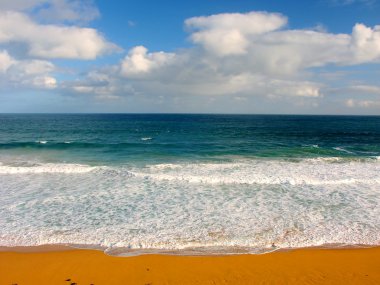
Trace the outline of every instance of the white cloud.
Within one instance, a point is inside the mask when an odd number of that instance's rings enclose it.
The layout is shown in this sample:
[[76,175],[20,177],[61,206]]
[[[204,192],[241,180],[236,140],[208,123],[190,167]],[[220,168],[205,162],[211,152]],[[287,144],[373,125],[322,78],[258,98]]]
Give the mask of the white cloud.
[[16,42],[25,44],[28,49],[28,55],[41,58],[55,58],[78,59],[94,59],[99,56],[117,49],[115,45],[106,41],[103,36],[94,29],[88,28],[83,28],[72,26],[42,25],[38,24],[22,13],[14,12],[2,12],[0,15],[0,43],[7,43]]
[[[302,81],[292,81],[276,80],[272,80],[269,85],[268,94],[273,95],[286,96],[290,96],[310,98],[316,98],[323,97],[320,84],[312,82]],[[269,90],[271,89],[274,91]]]
[[148,51],[145,47],[141,46],[137,46],[130,50],[128,54],[124,59],[121,64],[121,73],[125,76],[131,76],[135,75],[148,73],[153,70],[157,69],[170,63],[174,58],[176,54],[170,53],[160,52],[148,53]]
[[380,95],[380,86],[366,85],[352,85],[354,86],[350,86],[348,89],[352,91],[357,91],[361,94],[371,94]]
[[112,67],[101,70],[92,71],[87,74],[84,78],[69,82],[64,82],[61,87],[63,92],[70,95],[76,94],[92,96],[102,100],[113,100],[122,98],[124,96],[134,95],[135,91],[132,86],[122,81],[118,74],[118,67]]
[[358,102],[358,104],[360,107],[369,108],[376,108],[376,109],[380,108],[380,100],[376,101],[372,100],[362,100]]
[[214,15],[206,17],[194,17],[186,20],[185,25],[192,30],[191,38],[194,43],[202,45],[207,50],[221,56],[238,54],[245,54],[250,43],[249,36],[262,34],[268,32],[276,30],[284,26],[287,22],[287,18],[279,14],[260,12],[251,12],[246,14],[234,13],[230,13]]
[[201,46],[211,56],[230,58],[244,68],[249,63],[249,69],[259,69],[263,72],[268,73],[292,74],[306,68],[323,66],[328,64],[349,65],[380,61],[380,25],[371,28],[361,24],[356,24],[353,29],[352,34],[333,34],[322,31],[308,30],[278,30],[286,25],[286,17],[275,13],[252,12],[244,14],[223,14],[206,17],[199,17],[191,18],[185,21],[187,27],[191,28],[191,38],[194,43]]
[[350,108],[356,107],[355,106],[355,100],[351,98],[349,100],[348,98],[345,102],[345,105]]
[[[233,96],[241,98],[258,97],[274,99],[285,98],[290,101],[305,104],[305,100],[311,100],[313,106],[317,106],[319,101],[324,99],[325,84],[311,80],[313,73],[307,69],[333,64],[339,66],[375,62],[380,56],[372,46],[377,46],[377,27],[361,29],[360,25],[355,26],[352,34],[334,34],[321,31],[280,29],[285,27],[287,20],[285,16],[261,12],[254,12],[245,14],[224,14],[205,17],[197,17],[186,20],[186,25],[191,33],[191,38],[195,44],[194,48],[184,49],[176,53],[150,52],[143,46],[134,47],[115,69],[119,69],[119,74],[107,73],[113,80],[107,80],[107,87],[101,87],[93,80],[88,78],[72,89],[80,93],[101,92],[108,93],[116,89],[119,95],[124,86],[130,86],[136,93],[171,96]],[[361,55],[362,49],[370,48],[373,54],[365,57]]]
[[19,61],[14,67],[14,72],[23,73],[26,75],[46,74],[51,72],[54,71],[55,67],[51,62],[43,60],[26,60],[22,61]]
[[45,2],[48,2],[45,0],[1,0],[0,3],[0,10],[4,11],[7,10],[24,10],[29,9],[36,6],[40,5]]
[[351,47],[353,51],[354,57],[353,63],[358,63],[375,61],[379,61],[380,57],[380,25],[376,26],[372,29],[362,24],[355,24],[352,34]]
[[50,62],[42,60],[17,60],[9,55],[7,51],[3,50],[4,51],[0,51],[0,86],[7,88],[11,85],[15,88],[20,88],[28,86],[32,87],[52,89],[57,87],[57,83],[56,79],[49,74],[55,70],[55,66]]
[[33,10],[33,14],[39,19],[45,22],[51,22],[55,23],[60,22],[70,22],[74,23],[77,22],[81,23],[90,21],[100,16],[99,11],[94,4],[92,0],[2,0],[0,3],[0,10],[5,11],[24,11]]
[[[245,14],[224,14],[207,17],[197,17],[186,20],[186,25],[193,30],[192,39],[205,36],[205,42],[193,41],[203,47],[199,49],[187,49],[175,54],[171,53],[157,52],[148,53],[145,47],[139,46],[131,49],[120,65],[121,74],[128,79],[130,84],[137,90],[143,93],[175,94],[211,96],[236,94],[234,95],[274,97],[303,98],[309,98],[314,99],[323,97],[323,84],[310,81],[300,72],[310,67],[320,66],[333,62],[339,63],[343,60],[341,55],[342,47],[350,42],[350,35],[337,35],[321,32],[302,30],[277,30],[286,24],[286,16],[261,12],[253,12]],[[229,32],[236,32],[243,37],[243,45],[235,44],[240,41],[235,38],[225,42],[217,37],[229,38]]]
[[379,112],[380,110],[380,100],[357,100],[350,98],[345,101],[345,105],[350,108],[361,107],[359,108],[377,109]]
[[39,17],[46,21],[53,22],[67,21],[70,22],[88,22],[97,18],[100,16],[100,12],[96,7],[91,0],[51,0],[45,2],[48,4],[44,6],[48,6],[39,9],[38,14]]
[[2,50],[1,52],[0,50],[0,71],[1,73],[5,73],[12,64],[14,64],[15,61],[14,60],[8,53],[6,50]]
[[33,79],[32,84],[36,87],[38,88],[53,89],[57,87],[57,80],[53,77],[47,76],[43,76],[41,77],[37,77]]
[[314,31],[300,30],[286,30],[284,31],[269,33],[261,37],[251,44],[250,51],[250,55],[249,59],[252,64],[261,66],[264,71],[269,73],[286,74],[292,74],[296,73],[300,70],[308,68],[322,66],[331,63],[342,63],[347,56],[347,48],[349,40],[349,35],[336,35]]

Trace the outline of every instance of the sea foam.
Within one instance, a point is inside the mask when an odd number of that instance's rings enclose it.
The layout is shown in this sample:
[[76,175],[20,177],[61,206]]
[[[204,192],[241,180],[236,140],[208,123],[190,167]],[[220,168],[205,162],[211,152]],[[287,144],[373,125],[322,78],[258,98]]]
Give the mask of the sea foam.
[[275,184],[306,185],[320,185],[360,183],[379,184],[380,180],[378,174],[380,170],[380,164],[375,161],[366,160],[365,162],[345,160],[338,158],[330,158],[306,159],[295,162],[289,161],[267,160],[251,160],[232,163],[202,163],[180,164],[161,164],[149,166],[145,169],[133,173],[137,176],[145,177],[158,180],[179,181],[185,181],[191,183],[222,184]]
[[140,167],[124,165],[101,167],[73,164],[39,164],[28,167],[15,167],[0,164],[0,206],[2,214],[0,218],[0,245],[73,244],[77,245],[103,247],[110,252],[122,252],[132,250],[189,250],[233,252],[240,248],[254,253],[271,250],[273,245],[278,248],[313,246],[327,244],[361,244],[380,245],[380,206],[379,179],[380,163],[376,159],[361,161],[342,160],[338,162],[321,159],[304,159],[296,161],[253,159],[234,160],[227,162],[182,162],[162,164],[148,164]]
[[0,164],[0,174],[25,174],[32,173],[30,174],[47,173],[66,173],[70,174],[77,173],[84,173],[92,171],[97,168],[92,166],[77,164],[64,164],[48,163],[38,165],[30,166],[14,166],[4,165]]

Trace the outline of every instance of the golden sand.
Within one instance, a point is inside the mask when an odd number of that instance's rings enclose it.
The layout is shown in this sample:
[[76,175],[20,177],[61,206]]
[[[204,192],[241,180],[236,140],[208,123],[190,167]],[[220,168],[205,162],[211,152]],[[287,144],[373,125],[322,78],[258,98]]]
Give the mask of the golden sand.
[[103,252],[91,250],[49,250],[39,248],[30,250],[9,249],[0,253],[0,284],[8,285],[15,284],[22,285],[47,284],[51,285],[58,284],[92,284],[96,285],[101,284],[109,285],[114,284],[210,284],[380,284],[380,248],[358,249],[307,249],[278,252],[261,255],[203,256],[185,256],[147,255],[131,257],[121,257],[107,256]]

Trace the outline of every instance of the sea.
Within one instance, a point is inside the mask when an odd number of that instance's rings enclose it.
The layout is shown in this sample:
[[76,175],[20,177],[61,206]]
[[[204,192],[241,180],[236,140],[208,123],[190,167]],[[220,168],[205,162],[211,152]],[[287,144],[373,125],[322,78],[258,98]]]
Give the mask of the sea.
[[237,115],[179,114],[0,114],[0,246],[31,246],[51,244],[104,250],[108,254],[127,255],[147,253],[191,254],[224,254],[247,253],[259,254],[281,249],[321,246],[325,247],[368,246],[380,245],[380,116]]

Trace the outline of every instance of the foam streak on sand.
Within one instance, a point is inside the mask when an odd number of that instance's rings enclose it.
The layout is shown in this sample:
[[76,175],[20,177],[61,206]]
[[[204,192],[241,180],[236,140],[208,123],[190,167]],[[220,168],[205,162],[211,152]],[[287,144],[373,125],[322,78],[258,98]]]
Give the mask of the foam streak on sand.
[[342,284],[353,285],[380,284],[380,248],[370,248],[368,249],[348,249],[334,250],[314,249],[279,252],[263,255],[238,255],[232,256],[198,257],[151,255],[123,258],[111,257],[97,251],[85,250],[78,250],[39,252],[16,252],[12,248],[5,252],[0,252],[0,284],[19,284],[38,285],[65,284],[105,284],[109,285],[124,284],[276,284]]

